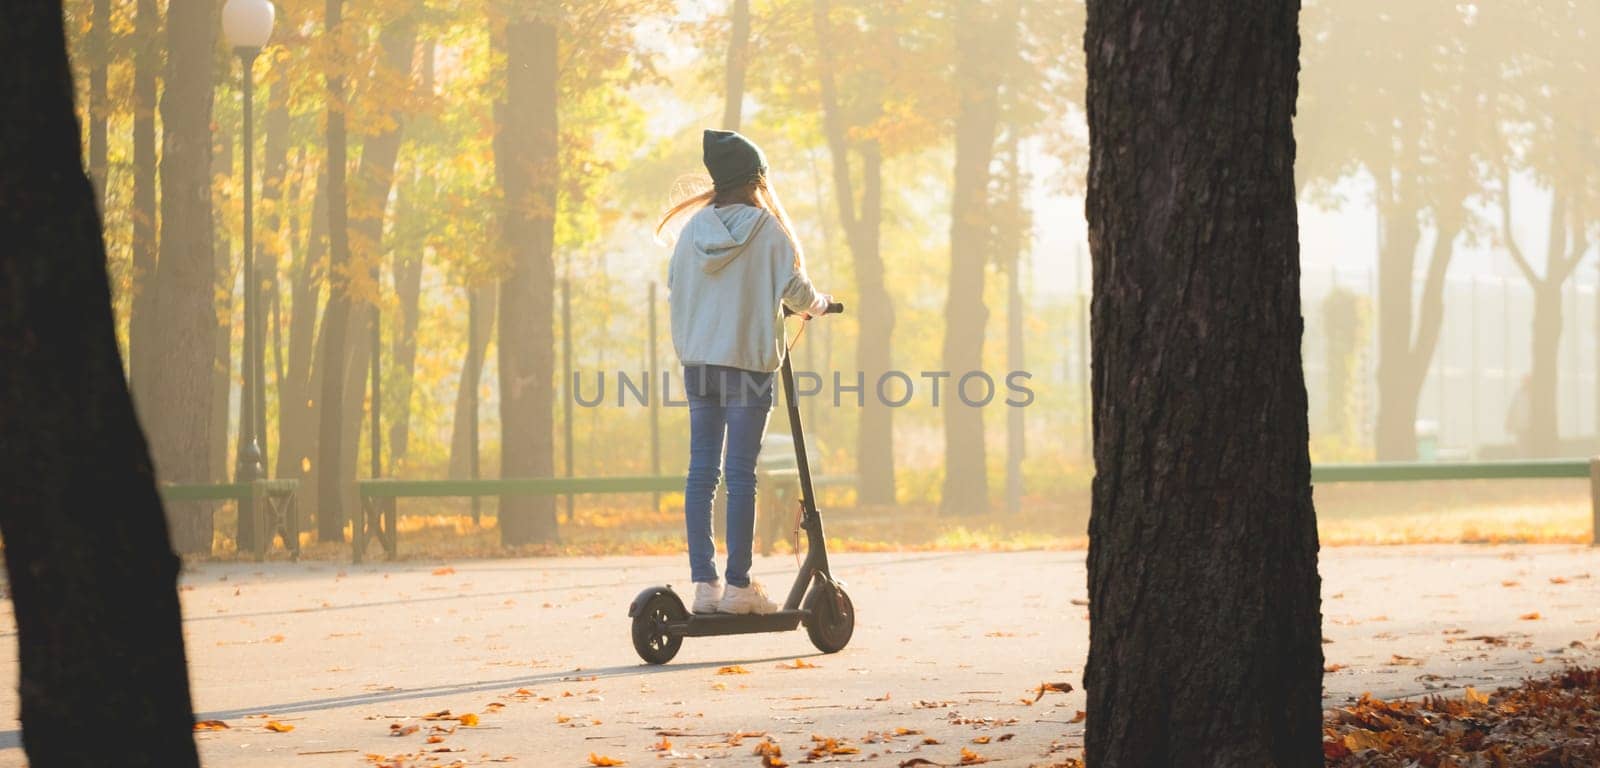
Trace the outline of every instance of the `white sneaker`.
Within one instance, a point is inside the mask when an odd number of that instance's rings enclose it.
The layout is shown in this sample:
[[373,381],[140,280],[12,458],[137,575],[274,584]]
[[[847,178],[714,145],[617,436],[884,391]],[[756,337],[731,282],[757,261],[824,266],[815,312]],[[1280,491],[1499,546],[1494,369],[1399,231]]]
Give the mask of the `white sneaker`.
[[770,614],[778,611],[778,606],[769,598],[760,584],[752,580],[748,587],[739,587],[729,584],[724,592],[718,607],[719,612],[733,614]]
[[723,595],[722,585],[719,580],[711,582],[696,582],[692,612],[696,614],[716,613],[719,609],[719,603]]

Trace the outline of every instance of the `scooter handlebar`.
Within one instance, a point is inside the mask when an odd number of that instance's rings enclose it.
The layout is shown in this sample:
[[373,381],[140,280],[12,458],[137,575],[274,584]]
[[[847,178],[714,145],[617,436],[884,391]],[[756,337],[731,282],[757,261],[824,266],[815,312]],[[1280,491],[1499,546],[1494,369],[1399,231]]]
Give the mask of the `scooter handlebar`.
[[[840,314],[844,312],[844,303],[835,301],[829,303],[823,314]],[[783,315],[786,317],[801,314],[793,311],[786,306],[783,306]]]

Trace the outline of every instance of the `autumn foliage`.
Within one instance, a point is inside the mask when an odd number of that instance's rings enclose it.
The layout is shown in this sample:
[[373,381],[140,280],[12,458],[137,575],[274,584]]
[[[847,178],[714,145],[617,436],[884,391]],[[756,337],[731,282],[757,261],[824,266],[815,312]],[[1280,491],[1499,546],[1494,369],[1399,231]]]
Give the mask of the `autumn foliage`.
[[1328,711],[1325,720],[1324,750],[1329,768],[1424,766],[1430,768],[1466,768],[1470,766],[1501,766],[1556,767],[1600,765],[1600,669],[1570,669],[1562,674],[1485,694],[1469,687],[1461,698],[1432,696],[1416,701],[1384,701],[1367,695],[1353,705]]

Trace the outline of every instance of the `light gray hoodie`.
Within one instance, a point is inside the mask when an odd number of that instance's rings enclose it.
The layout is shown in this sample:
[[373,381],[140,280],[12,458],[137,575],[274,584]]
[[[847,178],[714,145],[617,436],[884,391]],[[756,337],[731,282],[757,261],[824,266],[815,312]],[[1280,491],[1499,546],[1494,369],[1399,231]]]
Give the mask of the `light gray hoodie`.
[[708,206],[693,215],[680,233],[669,267],[668,284],[673,343],[683,365],[712,364],[759,372],[775,371],[780,365],[785,343],[781,307],[785,303],[794,311],[816,311],[825,298],[817,292],[797,262],[795,248],[775,217],[761,208],[738,204],[720,207]]

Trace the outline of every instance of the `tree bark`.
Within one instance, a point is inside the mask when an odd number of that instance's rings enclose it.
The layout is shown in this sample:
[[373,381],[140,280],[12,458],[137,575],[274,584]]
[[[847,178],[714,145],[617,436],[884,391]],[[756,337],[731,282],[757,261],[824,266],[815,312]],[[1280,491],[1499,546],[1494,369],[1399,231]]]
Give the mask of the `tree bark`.
[[326,228],[326,175],[318,175],[312,195],[311,221],[305,243],[295,250],[290,280],[291,311],[289,323],[287,364],[284,377],[279,386],[280,405],[277,478],[299,477],[305,491],[298,500],[303,520],[321,520],[316,503],[317,495],[309,489],[318,488],[316,473],[320,465],[314,434],[318,414],[314,398],[321,392],[320,363],[313,368],[313,361],[321,359],[317,328],[317,317],[325,271],[319,267],[327,253]]
[[1421,237],[1418,207],[1392,196],[1379,194],[1380,222],[1377,287],[1378,322],[1377,405],[1375,434],[1377,459],[1381,461],[1403,461],[1416,459],[1415,423],[1417,411],[1417,388],[1428,367],[1429,360],[1418,360],[1412,353],[1412,315],[1416,248]]
[[[528,15],[509,22],[506,29],[506,103],[502,106],[495,144],[495,165],[505,200],[503,231],[511,265],[500,286],[498,340],[501,425],[501,477],[508,478],[554,476],[554,375],[554,225],[559,177],[557,19]],[[505,496],[500,499],[499,522],[504,546],[559,541],[553,497]]]
[[[349,277],[346,271],[350,261],[350,251],[346,181],[347,163],[347,134],[343,109],[330,106],[327,117],[328,217],[329,260],[327,274],[329,292],[321,325],[321,384],[319,397],[316,479],[317,490],[318,538],[322,541],[342,541],[346,513],[342,504],[342,477],[339,471],[344,453],[341,402],[344,381],[347,327],[350,313]],[[337,62],[326,75],[329,105],[343,104],[345,96],[345,77]],[[327,0],[325,8],[325,31],[330,38],[340,35],[342,0]]]
[[[214,2],[174,3],[167,17],[168,40],[167,85],[161,101],[164,146],[160,164],[162,234],[156,276],[156,328],[149,413],[151,444],[157,467],[163,479],[174,482],[206,482],[211,480],[208,444],[216,315],[213,289],[215,277],[211,179],[211,121],[218,14]],[[206,554],[211,550],[213,531],[212,510],[207,502],[172,504],[167,510],[175,546],[182,553]]]
[[748,67],[748,49],[751,26],[749,0],[733,0],[731,10],[731,22],[729,43],[726,61],[726,80],[723,130],[738,131],[740,127],[746,75]]
[[954,17],[958,54],[956,76],[958,110],[955,122],[955,147],[950,234],[951,261],[945,317],[946,325],[942,358],[950,388],[943,401],[945,444],[945,473],[941,499],[941,513],[959,515],[984,514],[989,508],[986,438],[981,410],[995,397],[994,380],[973,378],[969,389],[969,373],[984,374],[982,355],[988,312],[983,295],[989,255],[989,183],[999,111],[998,94],[1004,58],[996,53],[1014,46],[1017,24],[1015,3],[1007,3],[997,19],[993,7],[964,2]]
[[[0,274],[0,435],[0,527],[16,620],[21,720],[27,757],[33,766],[180,768],[198,766],[176,581],[180,562],[172,551],[147,445],[135,415],[118,353],[96,194],[82,167],[61,7],[57,2],[0,4],[0,45],[11,57],[0,80],[0,193],[0,236],[7,245]],[[84,723],[95,723],[93,738],[85,737]]]
[[[398,238],[395,247],[393,270],[397,303],[400,315],[398,327],[394,329],[391,355],[395,369],[389,432],[391,464],[397,474],[403,466],[409,446],[409,427],[417,352],[417,331],[420,318],[420,299],[424,252],[422,232],[406,231]],[[421,169],[413,169],[409,185],[400,192],[397,203],[397,225],[404,225],[414,220],[417,211],[421,177]],[[434,91],[435,44],[430,40],[423,43],[417,86],[418,92],[431,99]]]
[[1563,282],[1547,279],[1534,285],[1534,303],[1531,334],[1531,365],[1529,382],[1530,412],[1528,448],[1534,458],[1555,458],[1560,452],[1558,421],[1559,346],[1563,328]]
[[892,368],[895,317],[892,300],[885,283],[885,269],[880,250],[882,211],[882,157],[877,140],[862,140],[854,147],[861,160],[861,189],[859,215],[850,164],[851,144],[838,98],[828,0],[816,0],[813,18],[819,53],[819,82],[823,111],[823,128],[829,148],[839,215],[853,259],[857,294],[854,312],[860,331],[856,352],[857,368],[868,391],[862,399],[856,450],[859,504],[886,505],[896,503],[893,410],[875,395],[876,382]]
[[471,476],[474,447],[472,441],[475,433],[472,422],[479,418],[479,393],[483,365],[492,335],[493,321],[497,314],[497,291],[491,287],[478,288],[468,287],[467,292],[477,294],[470,310],[477,313],[477,338],[468,340],[463,358],[453,413],[449,474],[450,479],[467,479]]
[[132,227],[132,295],[129,320],[129,374],[136,404],[141,410],[150,407],[149,382],[153,377],[154,357],[160,341],[155,338],[157,250],[157,164],[155,134],[155,111],[157,107],[157,80],[160,63],[159,31],[161,23],[158,0],[137,0],[135,23],[132,156],[133,174]]
[[1311,494],[1293,167],[1298,41],[1296,0],[1257,0],[1153,10],[1135,0],[1089,0],[1086,43],[1091,151],[1086,205],[1094,282],[1092,329],[1095,462],[1088,562],[1091,634],[1085,681],[1088,699],[1085,763],[1100,768],[1163,766],[1280,768],[1322,766],[1320,685],[1322,666],[1317,540]]
[[[394,174],[403,137],[404,116],[399,109],[390,110],[388,127],[365,139],[353,185],[354,209],[358,212],[351,224],[352,268],[364,271],[371,282],[371,290],[360,292],[367,297],[353,306],[348,321],[346,376],[342,407],[345,451],[339,462],[345,507],[353,510],[359,501],[354,484],[359,472],[358,458],[368,381],[371,372],[372,324],[381,320],[374,302],[380,296],[384,222],[394,184]],[[374,80],[376,87],[391,87],[395,81],[409,85],[416,44],[416,19],[408,13],[401,13],[385,25],[379,36],[380,69]],[[372,445],[368,449],[381,453],[382,445]],[[375,409],[369,417],[382,418]]]
[[[409,445],[409,425],[417,352],[417,330],[420,318],[420,300],[423,265],[423,242],[414,237],[396,245],[393,264],[396,297],[399,311],[398,326],[393,329],[392,346],[393,384],[390,390],[389,447],[391,465],[397,473],[405,459]],[[403,220],[414,213],[415,201],[408,202],[417,192],[414,179],[409,190],[402,190],[398,218]]]
[[[214,312],[213,361],[211,373],[211,411],[208,447],[211,478],[221,481],[233,475],[228,463],[229,406],[233,371],[231,364],[235,274],[231,266],[232,242],[228,229],[219,218],[214,225],[214,259],[216,278],[213,293],[216,303]],[[219,131],[213,149],[212,177],[230,174],[232,167],[232,143],[227,136]],[[242,550],[250,545],[246,526],[241,526],[235,536]],[[213,201],[219,208],[230,203],[227,194],[217,194]]]

